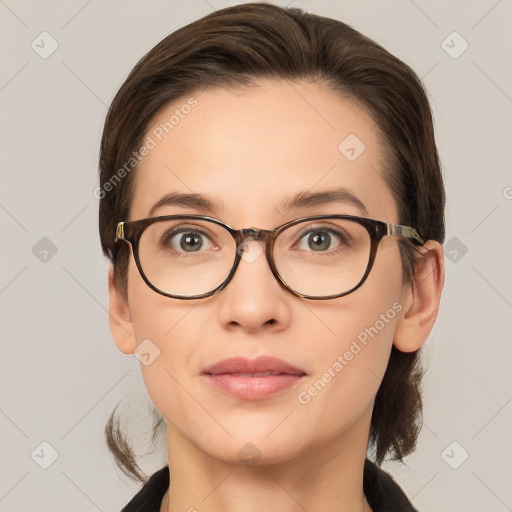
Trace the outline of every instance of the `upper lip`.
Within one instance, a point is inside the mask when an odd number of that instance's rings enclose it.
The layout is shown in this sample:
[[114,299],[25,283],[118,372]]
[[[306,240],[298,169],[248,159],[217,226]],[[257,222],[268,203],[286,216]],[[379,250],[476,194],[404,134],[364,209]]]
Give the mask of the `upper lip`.
[[252,360],[242,357],[233,357],[225,359],[210,366],[204,369],[202,373],[211,375],[228,374],[246,374],[270,372],[277,374],[281,373],[295,375],[306,375],[306,372],[280,359],[269,356],[261,356]]

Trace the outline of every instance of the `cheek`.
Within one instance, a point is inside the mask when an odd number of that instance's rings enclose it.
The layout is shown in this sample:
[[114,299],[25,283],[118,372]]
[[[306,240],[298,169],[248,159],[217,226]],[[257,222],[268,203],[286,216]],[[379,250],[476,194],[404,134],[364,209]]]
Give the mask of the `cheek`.
[[130,310],[137,346],[136,352],[139,356],[141,372],[149,395],[156,408],[168,418],[173,417],[169,407],[179,407],[179,383],[186,381],[189,360],[200,342],[201,338],[197,323],[187,322],[187,318],[197,301],[183,301],[171,299],[156,293],[145,284],[135,267],[136,274],[131,272],[129,276],[129,298]]
[[[326,338],[322,344],[315,344],[315,360],[314,371],[305,386],[298,390],[297,402],[307,408],[309,414],[304,416],[305,422],[321,420],[325,432],[342,431],[371,407],[386,369],[393,341],[393,335],[397,318],[401,308],[400,303],[383,301],[382,308],[366,302],[367,308],[340,307],[336,325],[332,319],[335,334]],[[329,320],[322,316],[328,325]]]
[[329,329],[329,333],[320,344],[315,344],[315,354],[314,375],[298,393],[298,402],[308,408],[309,414],[305,417],[305,421],[316,421],[315,418],[322,418],[324,429],[334,431],[344,428],[355,418],[371,407],[385,372],[392,346],[396,324],[402,312],[402,274],[398,252],[392,248],[383,250],[369,277],[360,289],[352,294],[333,301],[329,304],[316,309],[317,315]]

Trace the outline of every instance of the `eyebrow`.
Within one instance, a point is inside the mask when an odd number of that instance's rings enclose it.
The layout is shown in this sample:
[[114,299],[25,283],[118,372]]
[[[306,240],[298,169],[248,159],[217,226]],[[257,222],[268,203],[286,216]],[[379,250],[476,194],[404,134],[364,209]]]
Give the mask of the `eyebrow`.
[[[275,208],[276,213],[281,214],[281,213],[296,209],[335,204],[346,204],[354,206],[359,209],[362,214],[367,215],[367,210],[363,202],[359,199],[348,189],[342,187],[334,189],[316,192],[300,191],[291,198],[287,198],[281,206]],[[176,206],[205,211],[209,213],[216,214],[224,208],[223,203],[216,202],[204,195],[193,193],[179,193],[173,192],[167,194],[154,204],[149,213],[150,218],[154,214],[156,210],[165,206]]]
[[186,193],[179,193],[173,192],[168,194],[167,194],[154,204],[150,210],[149,215],[151,217],[157,209],[167,206],[178,206],[186,208],[190,208],[200,210],[204,210],[208,212],[213,213],[223,209],[222,205],[210,199],[203,195],[194,193],[190,194]]
[[307,191],[301,191],[291,198],[285,201],[281,208],[276,208],[276,212],[280,213],[295,209],[334,204],[346,204],[354,206],[359,209],[362,214],[367,215],[366,208],[362,201],[346,188],[339,188],[311,193]]

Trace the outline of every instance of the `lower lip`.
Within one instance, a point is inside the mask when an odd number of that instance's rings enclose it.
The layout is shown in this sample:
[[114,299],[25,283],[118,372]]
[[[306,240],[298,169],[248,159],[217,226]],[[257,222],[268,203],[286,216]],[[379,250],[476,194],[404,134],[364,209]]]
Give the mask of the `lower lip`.
[[238,398],[246,400],[259,400],[267,398],[280,391],[293,387],[298,384],[304,375],[299,375],[285,374],[257,377],[245,377],[229,374],[219,374],[217,375],[207,375],[210,382],[219,390]]

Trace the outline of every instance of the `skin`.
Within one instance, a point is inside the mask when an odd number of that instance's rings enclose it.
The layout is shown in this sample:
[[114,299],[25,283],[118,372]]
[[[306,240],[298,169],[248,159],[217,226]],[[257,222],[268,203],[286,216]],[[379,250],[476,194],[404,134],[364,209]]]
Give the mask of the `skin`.
[[[141,370],[152,401],[165,420],[171,485],[160,510],[196,510],[218,512],[282,510],[369,511],[363,492],[363,470],[373,403],[393,345],[406,352],[420,349],[435,323],[444,279],[443,254],[441,244],[429,240],[422,248],[415,283],[404,285],[396,236],[383,238],[371,273],[364,285],[348,296],[324,301],[308,301],[289,294],[274,278],[263,255],[251,263],[242,261],[232,281],[222,292],[206,299],[183,301],[158,295],[142,281],[132,257],[129,268],[127,301],[117,291],[109,272],[110,324],[115,342],[121,352],[131,355],[142,340],[149,338],[160,349],[160,356]],[[345,186],[365,204],[369,217],[398,224],[397,205],[382,176],[382,154],[377,126],[366,112],[321,84],[306,82],[262,81],[255,87],[234,91],[211,89],[193,94],[199,104],[146,156],[137,172],[129,221],[147,217],[151,206],[168,192],[200,193],[225,204],[214,216],[237,228],[253,226],[268,229],[301,216],[333,213],[361,215],[359,209],[349,204],[328,205],[276,214],[275,208],[299,191],[316,191]],[[243,401],[215,390],[200,373],[205,367],[235,354],[251,358],[271,354],[308,372],[299,386],[258,401]],[[365,327],[373,325],[397,301],[403,308],[306,406],[299,403],[296,397],[320,378]],[[349,134],[356,134],[367,148],[351,163],[337,148]],[[262,454],[256,465],[243,465],[236,453],[250,441]],[[156,211],[155,215],[208,212],[173,206]],[[186,99],[164,108],[155,119],[154,126],[167,119]]]

